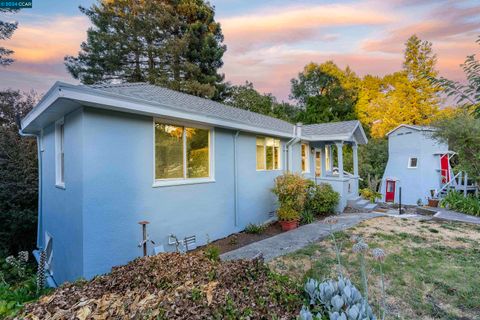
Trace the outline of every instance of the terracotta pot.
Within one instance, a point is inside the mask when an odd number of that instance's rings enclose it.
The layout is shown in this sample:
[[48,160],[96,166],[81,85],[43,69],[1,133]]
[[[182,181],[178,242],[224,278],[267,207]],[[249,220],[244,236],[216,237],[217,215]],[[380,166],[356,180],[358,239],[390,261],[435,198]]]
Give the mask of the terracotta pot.
[[428,199],[428,206],[431,207],[438,207],[439,201],[438,199]]
[[294,220],[290,221],[279,221],[279,222],[281,226],[283,231],[287,231],[295,229],[298,227],[299,221],[297,220]]

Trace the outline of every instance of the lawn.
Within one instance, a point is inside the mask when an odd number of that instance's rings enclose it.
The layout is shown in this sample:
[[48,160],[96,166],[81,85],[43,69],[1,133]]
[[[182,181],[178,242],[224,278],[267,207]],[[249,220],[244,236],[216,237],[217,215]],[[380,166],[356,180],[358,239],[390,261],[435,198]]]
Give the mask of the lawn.
[[[387,254],[384,266],[386,284],[388,319],[480,319],[480,226],[432,221],[417,221],[395,218],[383,217],[367,221],[346,231],[334,234],[342,243],[342,251],[341,255],[344,271],[360,290],[361,286],[357,256],[352,251],[351,235],[362,236],[371,249],[378,247],[383,248]],[[296,280],[302,281],[308,277],[314,277],[320,280],[335,277],[335,253],[332,239],[327,239],[286,256],[278,258],[270,262],[270,267],[277,272],[287,275]],[[379,316],[380,284],[379,264],[368,254],[367,265],[369,272],[369,280],[370,302]]]

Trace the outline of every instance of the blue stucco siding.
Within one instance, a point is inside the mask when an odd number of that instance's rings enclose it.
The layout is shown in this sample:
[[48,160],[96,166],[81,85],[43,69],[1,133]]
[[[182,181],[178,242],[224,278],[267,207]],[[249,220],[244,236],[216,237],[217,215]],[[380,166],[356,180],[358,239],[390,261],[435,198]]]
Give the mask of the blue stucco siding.
[[82,159],[83,139],[83,118],[82,109],[69,114],[64,117],[65,157],[65,190],[55,186],[55,123],[44,128],[41,140],[42,172],[42,187],[43,191],[42,196],[43,218],[40,222],[39,247],[43,247],[46,231],[53,237],[53,258],[52,262],[54,279],[59,283],[69,280],[74,280],[83,276],[83,248],[82,235],[83,231],[82,210],[83,176],[83,163]]
[[138,221],[149,220],[148,231],[151,239],[158,244],[163,244],[166,250],[174,250],[174,246],[167,245],[169,234],[174,234],[179,238],[196,235],[198,244],[206,244],[207,238],[214,240],[244,229],[248,223],[259,223],[267,220],[269,212],[275,209],[275,199],[271,192],[274,178],[284,171],[256,171],[256,153],[255,134],[240,133],[237,142],[238,170],[238,223],[235,227],[234,206],[234,131],[214,128],[214,158],[215,182],[173,186],[153,187],[153,121],[151,117],[85,108],[84,115],[84,181],[83,212],[85,224],[84,231],[84,274],[86,278],[109,271],[112,266],[123,264],[141,255],[141,249],[136,246],[141,240],[141,231]]
[[[414,205],[419,199],[425,204],[426,198],[430,196],[430,190],[438,190],[441,186],[440,175],[439,171],[440,167],[440,159],[438,154],[448,152],[448,146],[432,138],[431,132],[427,131],[418,131],[405,127],[401,127],[389,135],[389,156],[386,168],[381,185],[381,192],[385,201],[386,180],[396,180],[395,202],[399,202],[399,188],[402,187],[402,203]],[[416,157],[418,160],[417,168],[408,168],[409,157]]]

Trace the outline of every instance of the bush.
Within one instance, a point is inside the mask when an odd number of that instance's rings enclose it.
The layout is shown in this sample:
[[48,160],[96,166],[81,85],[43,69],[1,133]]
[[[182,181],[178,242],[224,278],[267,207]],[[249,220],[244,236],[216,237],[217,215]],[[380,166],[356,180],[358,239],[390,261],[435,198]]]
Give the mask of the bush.
[[275,179],[275,183],[274,187],[272,191],[278,198],[279,203],[281,207],[286,207],[290,208],[299,213],[303,211],[305,203],[307,196],[306,191],[310,181],[297,174],[286,173],[286,174],[279,176]]
[[381,193],[375,191],[369,188],[364,188],[360,190],[360,192],[361,196],[365,199],[369,199],[373,204],[377,198],[378,199],[382,197]]
[[282,206],[278,209],[277,213],[278,219],[281,221],[295,221],[300,219],[300,213],[297,211],[287,206]]
[[323,215],[333,213],[340,199],[340,194],[334,191],[331,185],[323,183],[316,185],[311,183],[308,193],[308,197],[305,210],[313,213],[316,215]]
[[220,259],[220,249],[218,246],[211,244],[209,244],[204,251],[204,253],[205,257],[211,261],[219,261]]
[[313,213],[311,211],[305,210],[304,210],[301,215],[300,220],[300,224],[305,225],[305,224],[309,224],[315,221],[315,217]]
[[246,225],[245,232],[251,234],[259,234],[265,231],[267,227],[266,225],[249,223],[251,224]]
[[473,196],[469,196],[465,197],[459,192],[452,191],[447,194],[444,199],[441,200],[440,205],[442,207],[453,210],[476,216],[480,216],[480,198]]

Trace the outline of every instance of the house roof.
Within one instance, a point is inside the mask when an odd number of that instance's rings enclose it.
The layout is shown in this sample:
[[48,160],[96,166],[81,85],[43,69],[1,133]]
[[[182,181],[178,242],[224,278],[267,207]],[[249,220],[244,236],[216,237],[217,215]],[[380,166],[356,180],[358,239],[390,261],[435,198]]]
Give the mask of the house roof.
[[[99,85],[75,85],[57,82],[45,95],[37,105],[22,121],[22,131],[26,133],[34,133],[68,113],[81,106],[85,106],[141,114],[158,117],[163,117],[193,121],[236,130],[266,134],[288,138],[299,136],[295,125],[283,120],[230,106],[210,100],[145,83],[134,83]],[[342,122],[308,125],[302,127],[300,138],[311,141],[315,140],[322,141],[333,140],[356,141],[361,144],[367,143],[367,139],[359,120]]]
[[390,134],[403,127],[412,129],[418,131],[433,131],[437,130],[433,127],[429,126],[426,126],[412,125],[406,124],[401,124],[387,133],[386,136],[389,136]]

